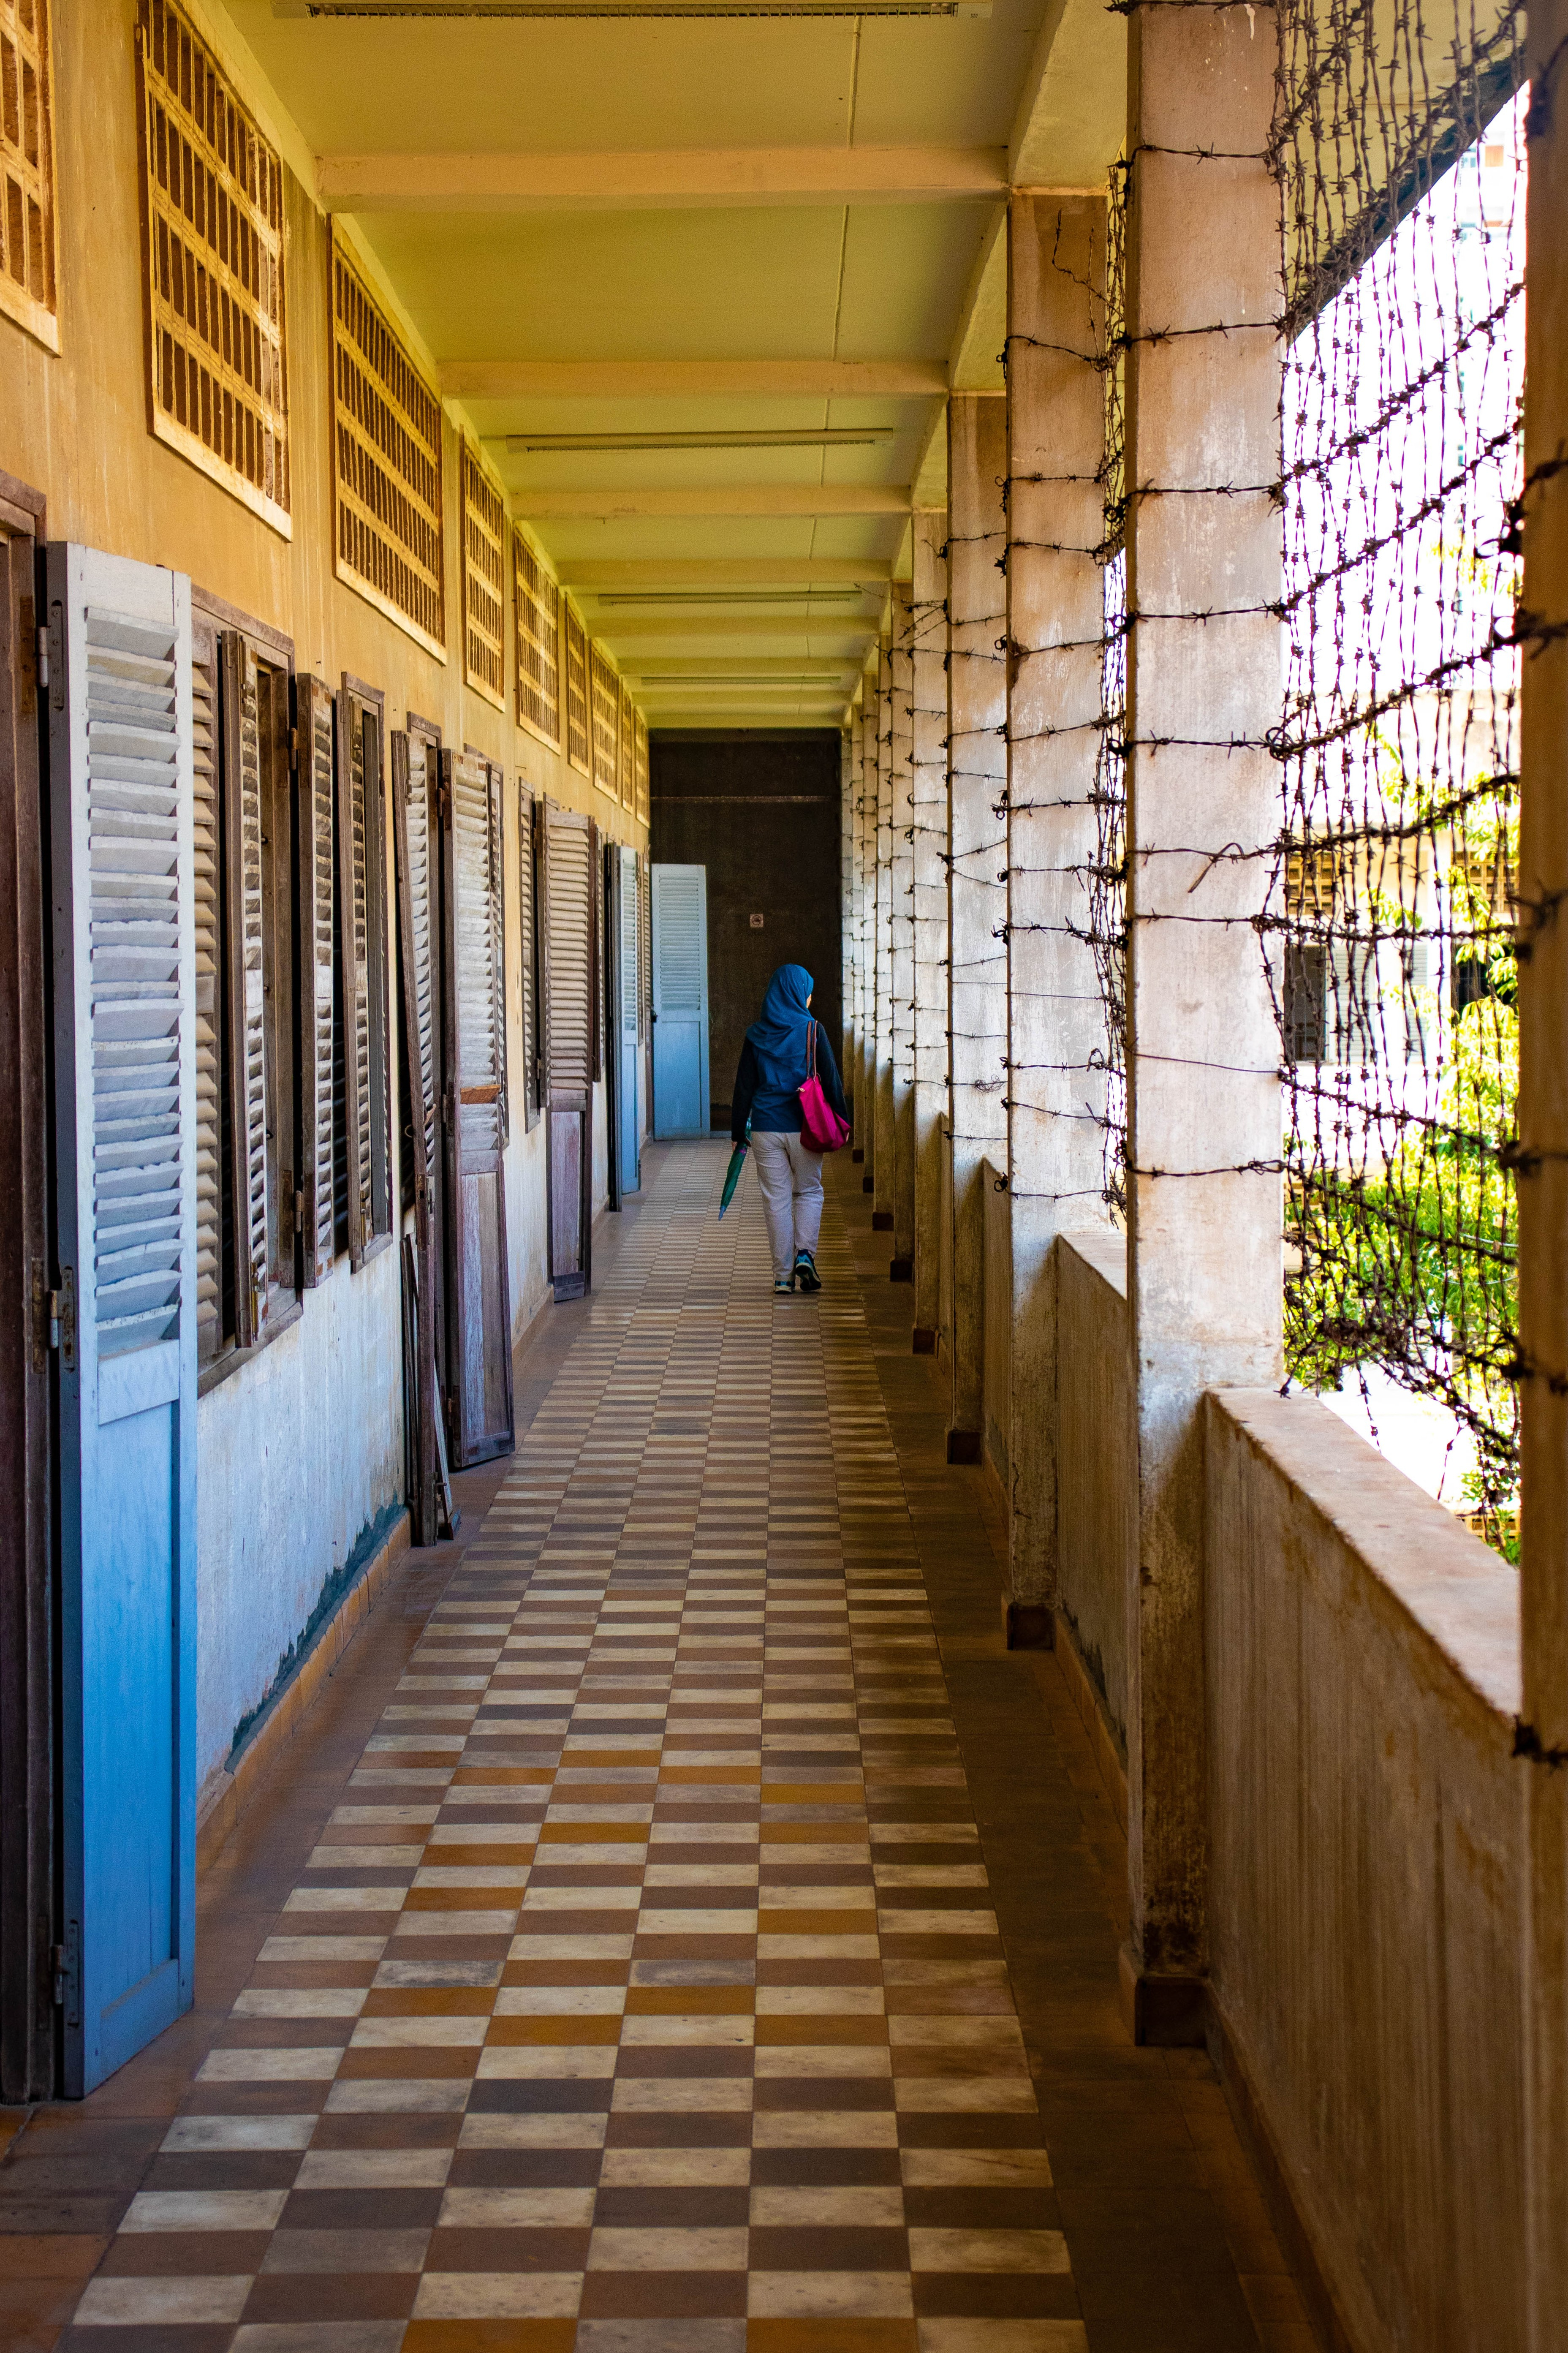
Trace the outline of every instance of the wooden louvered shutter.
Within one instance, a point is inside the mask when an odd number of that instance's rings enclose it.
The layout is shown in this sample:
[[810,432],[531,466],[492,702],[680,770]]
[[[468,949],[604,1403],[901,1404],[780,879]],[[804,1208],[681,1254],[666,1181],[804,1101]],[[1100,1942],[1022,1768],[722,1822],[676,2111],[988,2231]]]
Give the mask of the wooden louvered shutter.
[[539,985],[537,956],[534,828],[535,805],[531,793],[520,786],[517,867],[519,889],[521,1029],[523,1054],[523,1088],[525,1127],[531,1130],[540,1117],[541,1073],[539,1064]]
[[505,1058],[504,924],[499,771],[477,754],[446,754],[442,802],[447,965],[446,1130],[449,1405],[454,1468],[510,1451],[513,1444],[510,1308],[503,1155]]
[[387,1244],[392,1228],[388,978],[386,947],[381,697],[345,673],[337,703],[336,840],[342,1018],[344,1145],[339,1159],[346,1170],[346,1240],[354,1270]]
[[595,959],[597,849],[596,829],[586,817],[546,802],[540,919],[544,990],[550,1273],[557,1300],[583,1295],[591,1282],[592,1094],[596,1020]]
[[233,1294],[233,1328],[237,1345],[251,1345],[265,1335],[268,1305],[268,1096],[264,893],[262,852],[263,724],[259,665],[243,633],[226,629],[220,639],[221,747],[221,825],[224,857],[224,966],[228,1193],[226,1207]]
[[432,886],[431,794],[438,754],[422,733],[412,731],[391,736],[400,963],[405,1054],[402,1093],[412,1134],[416,1212],[415,1255],[416,1305],[415,1323],[414,1430],[416,1542],[432,1546],[439,1537],[437,1431],[437,1389],[435,1367],[437,1291],[434,1241],[437,1212],[437,1057],[436,972],[433,961],[437,917]]
[[196,1117],[196,1299],[198,1357],[205,1363],[217,1356],[223,1343],[223,1060],[221,942],[222,856],[218,763],[218,636],[211,618],[193,616],[191,691],[193,717],[195,955],[195,1044]]
[[302,1202],[302,1282],[307,1288],[316,1286],[331,1273],[335,1254],[334,1175],[334,892],[335,702],[330,689],[319,679],[305,676],[299,683],[298,890],[300,959],[300,1146],[298,1187]]
[[495,764],[489,764],[490,851],[495,899],[492,941],[495,1002],[498,1008],[499,1112],[500,1140],[503,1146],[510,1140],[510,1056],[508,1033],[505,950],[506,919],[504,814],[505,786],[503,769]]
[[88,2093],[192,2004],[195,1801],[196,1162],[195,905],[190,590],[174,574],[69,545],[47,551],[50,863],[56,1240],[63,1299],[58,1381],[60,1915],[70,1926],[62,2025],[65,2093]]

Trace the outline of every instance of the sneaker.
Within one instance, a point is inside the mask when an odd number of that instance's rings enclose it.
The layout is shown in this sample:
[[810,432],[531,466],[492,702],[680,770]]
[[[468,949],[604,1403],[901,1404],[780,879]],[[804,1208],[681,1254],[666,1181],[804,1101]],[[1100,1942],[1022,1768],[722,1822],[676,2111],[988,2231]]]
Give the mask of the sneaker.
[[822,1289],[821,1281],[812,1253],[807,1250],[802,1250],[795,1254],[795,1279],[802,1292],[815,1293]]
[[795,1289],[795,1277],[793,1273],[776,1278],[772,1287],[776,1294],[792,1294]]

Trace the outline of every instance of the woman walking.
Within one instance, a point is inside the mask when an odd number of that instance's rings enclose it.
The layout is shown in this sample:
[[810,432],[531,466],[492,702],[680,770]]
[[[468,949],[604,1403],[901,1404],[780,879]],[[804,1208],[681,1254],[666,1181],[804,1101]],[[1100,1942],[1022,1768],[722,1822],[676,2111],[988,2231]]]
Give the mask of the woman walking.
[[821,1289],[816,1259],[823,1205],[822,1153],[803,1145],[800,1090],[814,1069],[831,1109],[847,1124],[847,1118],[839,1075],[825,1031],[810,1014],[814,977],[798,964],[779,966],[769,985],[761,1017],[748,1029],[735,1079],[731,1110],[731,1141],[745,1145],[748,1119],[773,1263],[775,1293]]

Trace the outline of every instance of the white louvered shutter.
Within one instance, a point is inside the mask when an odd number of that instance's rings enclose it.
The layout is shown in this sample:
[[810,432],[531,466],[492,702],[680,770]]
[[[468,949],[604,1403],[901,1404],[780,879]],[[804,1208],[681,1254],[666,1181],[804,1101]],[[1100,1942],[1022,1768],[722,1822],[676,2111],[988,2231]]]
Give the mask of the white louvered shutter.
[[258,667],[254,652],[239,632],[226,630],[220,640],[222,791],[226,884],[226,977],[227,1039],[230,1076],[229,1121],[236,1341],[245,1346],[262,1337],[266,1327],[268,1282],[266,995],[265,991],[260,733]]
[[546,1042],[547,1082],[551,1089],[584,1089],[592,1084],[595,1029],[592,944],[595,883],[590,827],[585,819],[574,822],[571,814],[550,807],[546,848],[548,880],[549,1032]]
[[458,1015],[466,1148],[499,1151],[504,1142],[504,996],[501,977],[503,949],[497,774],[483,762],[468,756],[453,762],[453,830],[458,884],[457,945]]
[[62,2018],[64,2089],[73,2097],[90,2090],[191,2004],[194,1969],[196,1393],[196,1005],[190,585],[171,572],[58,543],[46,557],[50,665],[47,687],[56,1235],[61,1292],[56,1501],[58,1556],[60,1902],[76,1962]]
[[414,731],[393,741],[405,746],[401,762],[395,762],[395,788],[398,784],[398,765],[403,769],[398,810],[398,849],[406,880],[399,879],[404,925],[405,1022],[414,1083],[408,1114],[416,1138],[416,1155],[429,1183],[437,1140],[437,1063],[438,1042],[435,1035],[434,908],[431,866],[431,796],[436,784],[433,771],[440,755],[423,734]]
[[510,1285],[503,1160],[506,1016],[499,772],[476,754],[446,755],[443,807],[446,838],[448,1070],[449,1097],[446,1134],[447,1281],[458,1341],[451,1367],[453,1458],[459,1467],[510,1451],[513,1442]]
[[195,997],[196,1268],[198,1355],[203,1362],[215,1358],[222,1346],[222,1103],[221,845],[219,822],[217,631],[210,619],[194,617],[190,671],[193,733]]
[[705,964],[705,905],[700,870],[688,867],[664,867],[657,870],[656,910],[658,922],[655,963],[655,1009],[659,1018],[696,1018],[703,1011]]
[[520,787],[517,860],[520,929],[520,1002],[523,1062],[523,1086],[525,1125],[531,1130],[537,1123],[540,1112],[539,1025],[534,858],[535,802],[526,789]]
[[334,826],[335,711],[332,694],[321,680],[307,677],[300,681],[298,702],[300,745],[298,807],[299,839],[298,887],[300,976],[300,1164],[298,1187],[303,1202],[303,1282],[310,1288],[328,1278],[334,1263],[334,1113],[333,1059],[334,973]]

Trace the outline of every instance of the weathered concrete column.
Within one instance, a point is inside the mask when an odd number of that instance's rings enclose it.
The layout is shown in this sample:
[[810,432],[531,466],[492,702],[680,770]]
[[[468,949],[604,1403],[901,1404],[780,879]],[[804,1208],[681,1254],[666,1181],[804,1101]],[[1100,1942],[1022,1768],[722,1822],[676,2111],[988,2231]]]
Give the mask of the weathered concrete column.
[[1057,1585],[1057,1300],[1052,1243],[1061,1231],[1105,1225],[1103,1146],[1105,1017],[1092,950],[1089,876],[1099,835],[1093,801],[1100,740],[1104,586],[1100,549],[1103,538],[1105,202],[1100,197],[1015,195],[1008,227],[1008,1134],[1012,1292],[1008,1415],[1009,1539],[1006,1628],[1009,1643],[1047,1646],[1054,1641]]
[[1519,1293],[1522,1378],[1522,1715],[1540,1754],[1523,1767],[1528,1843],[1526,1957],[1530,2346],[1532,2353],[1551,2353],[1561,2342],[1568,2298],[1568,800],[1563,791],[1563,750],[1568,728],[1568,473],[1560,470],[1568,440],[1568,247],[1562,231],[1568,204],[1568,0],[1540,0],[1529,16],[1530,111],[1523,611],[1529,627],[1522,659],[1520,1028]]
[[1139,1488],[1136,1555],[1129,1599],[1130,1942],[1122,1959],[1129,2018],[1141,2039],[1185,2042],[1202,2033],[1207,1889],[1201,1397],[1210,1388],[1277,1385],[1281,1376],[1280,1047],[1255,923],[1279,823],[1277,777],[1264,742],[1279,713],[1281,525],[1269,489],[1279,471],[1279,197],[1265,160],[1274,91],[1276,23],[1268,10],[1133,5],[1130,32],[1127,431],[1129,490],[1129,1250]]
[[1005,796],[1006,692],[1004,482],[1006,470],[1006,404],[995,395],[954,394],[949,402],[949,758],[951,827],[949,883],[952,1178],[952,1397],[949,1459],[980,1461],[983,1398],[984,1205],[980,1166],[987,1156],[1000,1166],[1005,1155],[1006,951],[1001,934],[1005,918],[1005,829],[995,809]]
[[942,1179],[949,1065],[947,987],[948,845],[946,511],[922,511],[914,516],[911,607],[913,987],[914,1350],[934,1354],[942,1324]]
[[889,731],[892,809],[891,843],[890,1012],[894,1153],[892,1176],[893,1254],[889,1270],[893,1280],[910,1281],[913,1275],[915,1166],[913,1105],[914,1050],[914,886],[912,696],[913,622],[910,586],[896,583],[893,591],[893,625],[890,652]]
[[873,1227],[880,1231],[892,1229],[895,1173],[893,1053],[893,761],[891,704],[891,622],[879,645],[877,676],[877,890],[876,1126]]

